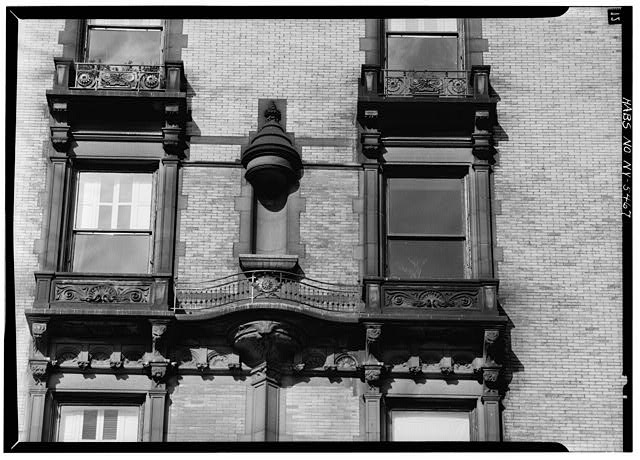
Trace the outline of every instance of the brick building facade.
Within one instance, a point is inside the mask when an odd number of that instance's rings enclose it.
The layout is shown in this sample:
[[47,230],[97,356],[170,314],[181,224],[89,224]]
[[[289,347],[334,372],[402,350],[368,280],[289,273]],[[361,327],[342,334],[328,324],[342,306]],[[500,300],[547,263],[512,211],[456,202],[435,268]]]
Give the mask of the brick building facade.
[[[560,17],[468,19],[410,23],[366,19],[208,20],[21,20],[18,41],[14,233],[19,428],[22,440],[245,441],[360,441],[426,439],[441,426],[448,427],[443,439],[487,441],[554,441],[572,450],[622,450],[622,336],[621,221],[618,213],[620,118],[616,94],[620,94],[621,40],[619,27],[609,26],[603,8],[572,8]],[[159,62],[101,62],[97,44],[111,33],[115,43],[127,34],[161,47]],[[416,44],[446,55],[453,48],[453,67],[444,72],[412,73],[392,62],[408,58],[399,52]]]

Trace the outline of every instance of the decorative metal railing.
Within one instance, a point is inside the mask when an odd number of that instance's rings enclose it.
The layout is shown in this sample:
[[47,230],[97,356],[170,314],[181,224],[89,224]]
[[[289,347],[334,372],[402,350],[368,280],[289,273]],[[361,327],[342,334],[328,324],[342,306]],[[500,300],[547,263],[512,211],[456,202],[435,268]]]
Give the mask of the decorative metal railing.
[[461,97],[473,95],[473,89],[471,79],[471,72],[465,71],[426,71],[393,70],[383,69],[384,91],[386,96],[442,96]]
[[156,65],[124,65],[92,63],[75,63],[75,89],[97,89],[142,90],[161,90],[165,88],[164,75],[164,66]]
[[200,310],[213,309],[236,303],[249,304],[273,300],[288,301],[325,311],[345,313],[355,313],[361,309],[362,301],[362,289],[360,285],[331,284],[301,277],[297,274],[281,271],[262,270],[235,274],[221,279],[199,282],[186,282],[176,281],[175,288],[176,299],[174,309],[188,312]]

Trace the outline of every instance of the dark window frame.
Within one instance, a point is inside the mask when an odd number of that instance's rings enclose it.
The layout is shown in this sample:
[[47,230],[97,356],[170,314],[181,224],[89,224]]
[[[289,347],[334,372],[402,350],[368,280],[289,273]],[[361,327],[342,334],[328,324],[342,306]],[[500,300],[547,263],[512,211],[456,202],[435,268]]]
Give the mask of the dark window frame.
[[477,397],[452,397],[450,398],[442,396],[431,397],[427,396],[401,396],[387,395],[385,398],[383,414],[383,432],[384,436],[383,440],[393,442],[392,437],[392,419],[391,414],[394,410],[398,411],[433,412],[438,411],[445,412],[468,412],[469,416],[470,442],[474,442],[479,441],[479,426],[477,402]]
[[389,30],[389,19],[380,21],[380,27],[381,47],[380,60],[383,68],[388,69],[388,40],[389,36],[403,36],[446,37],[457,36],[457,67],[452,69],[395,69],[411,71],[409,70],[461,71],[467,70],[467,52],[465,44],[466,31],[465,18],[456,18],[457,24],[457,32],[433,31],[397,31]]
[[48,403],[48,422],[44,428],[47,430],[45,438],[50,442],[64,442],[58,440],[59,434],[61,413],[60,406],[93,406],[97,408],[118,406],[138,408],[138,425],[137,442],[143,442],[143,437],[145,420],[146,400],[146,393],[115,393],[93,392],[51,391]]
[[[468,165],[461,165],[399,164],[397,165],[385,165],[381,177],[382,188],[381,199],[381,207],[383,211],[382,228],[382,243],[383,249],[381,253],[383,260],[382,267],[385,278],[392,279],[405,279],[400,277],[391,275],[390,267],[390,241],[463,241],[463,253],[462,258],[463,264],[461,268],[462,274],[461,278],[468,279],[472,278],[473,271],[470,251],[471,245],[472,204],[470,197],[470,169]],[[451,235],[403,234],[390,232],[389,220],[390,216],[389,179],[406,178],[427,180],[441,178],[461,179],[463,184],[462,191],[463,204],[461,202],[464,235]],[[450,277],[410,278],[417,280],[446,279]]]
[[[166,58],[167,41],[165,36],[167,29],[167,20],[160,20],[160,25],[156,26],[148,25],[126,25],[118,24],[116,19],[113,25],[97,25],[91,24],[92,19],[84,19],[82,25],[82,37],[79,48],[78,57],[79,61],[84,62],[89,62],[90,33],[88,32],[92,29],[113,30],[157,30],[161,31],[159,48],[160,54],[160,63],[156,65],[164,65]],[[106,62],[102,64],[123,65],[127,63],[113,62]],[[145,64],[133,62],[131,65],[148,65]]]
[[156,232],[157,221],[159,212],[158,205],[160,199],[159,194],[159,161],[133,161],[121,162],[109,160],[92,159],[78,162],[70,171],[68,198],[69,206],[66,207],[64,219],[63,234],[62,265],[63,271],[71,273],[89,273],[75,270],[73,257],[75,248],[76,223],[79,189],[79,175],[84,172],[91,172],[108,174],[113,173],[152,174],[150,229],[143,231],[136,230],[130,231],[118,229],[102,230],[92,230],[80,229],[80,233],[112,233],[116,234],[135,233],[148,233],[150,238],[147,268],[146,272],[127,273],[123,272],[109,272],[120,275],[127,274],[146,275],[154,273],[154,261],[156,253],[159,249]]

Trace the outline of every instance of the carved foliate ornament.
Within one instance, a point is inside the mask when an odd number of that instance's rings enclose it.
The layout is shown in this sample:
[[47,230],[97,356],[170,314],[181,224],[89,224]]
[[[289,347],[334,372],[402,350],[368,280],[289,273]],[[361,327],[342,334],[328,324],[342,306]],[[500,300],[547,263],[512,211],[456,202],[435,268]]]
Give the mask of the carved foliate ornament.
[[447,375],[452,374],[454,370],[453,365],[453,363],[451,357],[444,357],[440,360],[439,364],[439,368],[441,373],[445,375]]
[[252,368],[264,362],[275,366],[284,367],[290,363],[295,353],[301,346],[301,333],[291,325],[283,322],[263,320],[246,323],[239,326],[231,333],[230,340],[238,351],[241,359]]
[[45,359],[33,359],[29,360],[29,368],[34,380],[38,384],[42,384],[46,382],[51,364],[49,358]]

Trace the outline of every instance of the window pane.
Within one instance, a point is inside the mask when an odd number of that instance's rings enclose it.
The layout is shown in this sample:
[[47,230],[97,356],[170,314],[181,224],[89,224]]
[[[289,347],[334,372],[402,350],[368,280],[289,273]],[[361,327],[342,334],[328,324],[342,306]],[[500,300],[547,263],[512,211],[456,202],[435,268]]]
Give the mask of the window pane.
[[161,65],[161,30],[104,29],[92,28],[89,32],[88,50],[87,61],[108,64],[138,64]]
[[151,236],[147,234],[117,234],[77,233],[75,236],[73,260],[73,271],[78,272],[111,273],[147,273],[149,261],[149,248]]
[[388,183],[389,197],[388,210],[388,230],[389,234],[400,233],[431,235],[464,235],[463,192],[463,179],[441,178],[418,179],[412,178],[389,178]]
[[454,70],[458,69],[458,50],[457,37],[453,36],[415,36],[405,35],[403,36],[388,36],[387,41],[387,68],[391,70]]
[[79,175],[77,212],[75,229],[94,229],[107,230],[114,229],[151,230],[152,174],[134,173],[105,173],[81,172]]
[[69,442],[90,441],[116,441],[133,442],[138,441],[138,421],[139,407],[135,406],[87,406],[61,405],[57,441]]
[[82,440],[96,440],[97,418],[98,414],[97,410],[83,410]]
[[469,412],[419,411],[399,411],[393,410],[391,413],[391,424],[392,428],[391,439],[394,441],[470,441]]
[[388,268],[390,277],[414,279],[443,278],[464,278],[464,241],[424,241],[388,240]]
[[124,229],[131,228],[131,205],[120,205],[118,208],[118,214],[117,229]]
[[413,18],[409,19],[386,19],[387,31],[435,32],[457,32],[457,18]]
[[102,437],[103,440],[117,440],[118,416],[118,410],[104,410],[103,434]]

